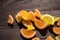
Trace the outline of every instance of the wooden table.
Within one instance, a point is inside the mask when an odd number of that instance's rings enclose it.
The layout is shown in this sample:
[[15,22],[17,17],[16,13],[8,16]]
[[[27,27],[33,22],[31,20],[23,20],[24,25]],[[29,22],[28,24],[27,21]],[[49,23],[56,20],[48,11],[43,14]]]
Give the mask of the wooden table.
[[[16,22],[14,23],[13,27],[8,26],[7,22],[8,16],[9,14],[13,15],[14,19],[16,14],[16,13],[22,9],[29,10],[27,11],[32,10],[34,10],[36,8],[40,10],[42,14],[48,13],[49,14],[56,16],[60,16],[60,0],[8,0],[10,1],[4,0],[6,1],[2,0],[4,1],[0,1],[0,40],[28,40],[26,39],[21,36],[19,30],[20,32],[20,27],[22,26],[18,26]],[[42,31],[37,31],[37,32],[36,36],[40,38],[42,39],[40,40],[45,40],[48,35],[50,35],[54,37],[56,36],[48,30],[49,29],[51,30],[51,28],[49,28],[48,29],[46,29]]]

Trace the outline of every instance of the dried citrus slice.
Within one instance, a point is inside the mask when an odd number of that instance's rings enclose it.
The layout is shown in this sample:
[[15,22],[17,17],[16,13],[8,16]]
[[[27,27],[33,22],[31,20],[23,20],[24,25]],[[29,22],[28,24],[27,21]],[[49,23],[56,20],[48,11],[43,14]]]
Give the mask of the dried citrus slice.
[[23,18],[19,15],[16,15],[16,21],[19,23],[22,19]]
[[60,20],[60,17],[58,17],[54,16],[54,20],[56,21]]
[[35,9],[35,16],[41,18],[41,12],[37,9]]
[[29,14],[28,18],[30,18],[28,19],[34,21],[36,18],[34,14],[34,12],[30,11]]
[[24,12],[24,10],[20,10],[22,11],[19,11],[15,17],[17,22],[19,23],[22,19],[22,16]]
[[17,15],[22,16],[25,10],[20,10],[17,14]]
[[49,15],[50,14],[46,14],[41,16],[41,20],[42,20],[47,23],[53,25],[55,21],[54,20],[53,16]]
[[58,20],[57,25],[58,26],[60,26],[60,20]]
[[36,31],[33,31],[22,28],[20,31],[21,35],[26,38],[31,38],[35,36],[36,35]]
[[60,27],[53,27],[53,32],[58,35],[60,35]]
[[23,20],[22,23],[25,27],[28,27],[30,25],[31,27],[32,23],[30,20]]
[[29,20],[23,20],[22,23],[26,28],[27,26],[27,30],[34,30],[35,29],[31,21]]
[[9,15],[8,21],[6,21],[10,24],[13,24],[14,23],[14,19],[13,19],[12,15]]
[[24,10],[22,17],[22,19],[27,20],[29,20],[29,17],[28,19],[29,15],[29,12],[25,11]]
[[48,25],[48,24],[40,20],[36,19],[34,22],[35,26],[39,29],[43,29],[47,27]]
[[60,40],[60,36],[56,36],[55,38],[56,40]]
[[48,36],[46,40],[54,40],[54,38],[52,36]]
[[40,40],[40,38],[36,37],[31,40]]

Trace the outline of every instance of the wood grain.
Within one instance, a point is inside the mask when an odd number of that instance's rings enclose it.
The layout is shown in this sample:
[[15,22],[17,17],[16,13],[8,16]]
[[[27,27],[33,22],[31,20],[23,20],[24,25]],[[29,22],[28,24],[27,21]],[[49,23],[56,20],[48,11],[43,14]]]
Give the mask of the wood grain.
[[[0,0],[0,40],[30,40],[32,39],[27,39],[23,38],[20,34],[20,28],[22,28],[22,27],[21,23],[20,25],[17,25],[16,20],[13,26],[8,26],[7,21],[9,13],[10,14],[14,17],[15,20],[15,17],[16,13],[22,9],[30,11],[31,9],[32,11],[36,8],[40,10],[42,14],[50,14],[54,16],[58,16],[59,18],[60,14],[60,0]],[[36,37],[38,37],[42,39],[40,40],[45,40],[48,35],[50,35],[54,37],[56,36],[51,30],[53,29],[50,27],[48,27],[44,30],[40,30],[36,29],[37,32]]]

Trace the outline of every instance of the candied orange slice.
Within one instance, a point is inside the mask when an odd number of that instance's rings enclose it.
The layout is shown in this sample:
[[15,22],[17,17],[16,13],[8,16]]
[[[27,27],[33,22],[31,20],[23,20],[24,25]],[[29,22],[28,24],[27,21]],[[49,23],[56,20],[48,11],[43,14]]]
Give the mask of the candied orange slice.
[[27,27],[28,30],[35,30],[35,28],[30,20],[23,20],[22,23],[25,27]]
[[28,19],[29,15],[29,12],[25,11],[24,10],[22,17],[22,19],[27,20],[29,20],[29,17]]
[[53,32],[58,35],[60,35],[60,27],[53,27]]
[[34,22],[35,26],[39,29],[43,29],[47,27],[48,25],[48,24],[40,20],[36,19]]
[[46,40],[54,40],[54,38],[53,37],[49,35]]
[[19,22],[17,23],[21,22],[22,18],[22,16],[18,15],[15,16],[17,22]]
[[29,27],[27,26],[32,25],[32,22],[28,20],[23,20],[22,23],[25,27]]
[[26,38],[31,38],[35,36],[36,35],[36,31],[33,31],[22,28],[20,31],[21,35]]
[[60,40],[60,35],[59,35],[55,37],[56,40]]
[[35,9],[35,16],[39,18],[41,17],[41,12],[37,9]]
[[40,40],[40,38],[36,37],[31,40]]
[[12,15],[9,15],[8,21],[6,21],[10,24],[13,24],[14,23],[14,19],[13,19]]
[[57,26],[60,26],[60,19],[57,23]]
[[28,18],[30,18],[28,19],[34,21],[36,18],[34,14],[34,12],[30,11],[29,14]]
[[22,16],[25,10],[20,10],[17,14],[17,15]]
[[53,25],[55,21],[54,22],[54,17],[48,14],[43,15],[41,16],[41,20],[42,20],[50,25]]
[[25,10],[20,10],[22,11],[19,11],[15,17],[17,22],[19,23],[22,19],[23,13],[24,15]]
[[16,14],[22,16],[22,19],[27,20],[32,20],[32,21],[36,18],[33,12],[32,11],[28,12],[26,10],[22,10],[20,11]]

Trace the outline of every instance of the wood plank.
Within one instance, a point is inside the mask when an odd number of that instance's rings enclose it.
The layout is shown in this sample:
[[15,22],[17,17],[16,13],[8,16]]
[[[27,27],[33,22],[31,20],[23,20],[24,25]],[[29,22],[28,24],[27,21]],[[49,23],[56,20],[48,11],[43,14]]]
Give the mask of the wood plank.
[[53,10],[52,12],[51,10],[51,15],[56,15],[54,16],[60,17],[60,10]]
[[8,28],[10,29],[5,28],[1,29],[0,27],[0,33],[1,31],[0,36],[3,35],[1,36],[6,35],[11,35],[9,36],[13,35],[12,36],[19,34],[19,28]]
[[[15,16],[18,11],[22,9],[29,10],[27,11],[32,10],[34,10],[36,8],[40,10],[41,10],[42,14],[47,14],[45,13],[50,14],[54,16],[60,16],[60,0],[36,0],[38,1],[34,0],[19,0],[7,1],[5,0],[4,2],[4,0],[0,3],[2,4],[4,4],[0,6],[0,40],[28,40],[26,39],[21,36],[19,30],[20,32],[20,27],[23,27],[20,25],[18,26],[16,22],[14,24],[12,28],[12,26],[8,26],[7,22],[8,16],[9,14],[13,15],[13,16],[15,20]],[[51,30],[51,28],[45,28],[47,29],[40,31],[42,30],[37,30],[37,32],[36,37],[38,37],[42,39],[40,40],[45,40],[48,35],[50,35],[54,37],[56,36]],[[39,34],[39,35],[38,36],[38,34]]]
[[17,38],[17,36],[0,36],[0,40],[19,40],[21,39]]
[[[37,8],[41,10],[45,10],[56,9],[60,9],[60,0],[36,0],[38,1],[34,0],[24,0],[26,1],[22,0],[20,0],[16,1],[18,0],[8,1],[10,0],[6,1],[7,0],[3,1],[5,0],[2,1],[4,9],[5,7],[9,8],[8,7],[12,9],[12,8],[23,9],[33,9]],[[27,5],[28,5],[28,6],[27,7]]]
[[[1,35],[0,40],[32,40],[30,39],[21,39],[23,38],[17,39],[16,37],[12,36],[2,36]],[[45,38],[42,39],[41,37],[40,40],[45,40]]]
[[20,35],[19,28],[11,28],[9,29],[5,28],[1,29],[0,27],[0,40],[20,40]]
[[1,26],[0,24],[0,29],[5,29],[16,28],[22,28],[23,26],[22,25],[12,26],[7,26],[9,25],[5,26],[6,25],[2,26],[4,25]]
[[[18,35],[23,38],[20,34],[19,30],[20,32],[20,28],[16,27],[17,28],[12,27],[14,28],[9,28],[7,25],[6,27],[4,26],[5,27],[1,26],[0,29],[0,36],[13,36]],[[47,28],[43,30],[39,30],[36,28],[37,33],[36,36],[36,37],[45,38],[49,35],[53,36],[54,37],[55,37],[53,33],[50,32],[53,30],[49,31],[48,31],[50,28],[49,29]],[[52,29],[52,28],[51,27],[51,29]],[[39,34],[39,35],[38,36],[38,34]]]

